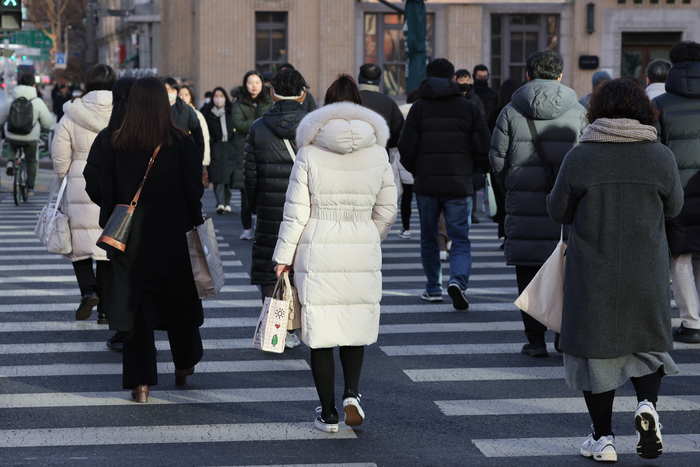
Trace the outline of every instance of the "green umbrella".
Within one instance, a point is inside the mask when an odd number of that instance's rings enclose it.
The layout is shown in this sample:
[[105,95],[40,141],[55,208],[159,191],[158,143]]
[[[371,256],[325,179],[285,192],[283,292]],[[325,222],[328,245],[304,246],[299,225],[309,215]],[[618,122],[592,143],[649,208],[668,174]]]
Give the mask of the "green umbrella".
[[406,52],[406,91],[408,92],[418,87],[426,77],[427,51],[427,29],[426,8],[423,0],[406,0],[403,29],[404,33]]

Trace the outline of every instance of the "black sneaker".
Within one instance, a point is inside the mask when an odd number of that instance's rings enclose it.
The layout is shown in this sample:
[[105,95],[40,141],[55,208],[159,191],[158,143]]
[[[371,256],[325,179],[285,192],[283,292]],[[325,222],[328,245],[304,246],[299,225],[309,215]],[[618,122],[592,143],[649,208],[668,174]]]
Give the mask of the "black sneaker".
[[118,351],[120,352],[123,351],[124,333],[118,331],[107,341],[106,345],[108,349]]
[[687,328],[682,324],[673,334],[673,340],[677,342],[696,344],[700,343],[700,329],[695,329]]
[[99,304],[99,298],[95,290],[88,290],[83,296],[78,309],[76,311],[76,320],[87,320],[91,316],[92,312],[92,308]]
[[548,357],[548,352],[546,347],[535,347],[531,344],[525,344],[521,350],[522,354],[537,358],[541,358]]
[[339,426],[339,420],[337,410],[335,414],[331,414],[325,421],[321,415],[321,408],[320,406],[316,408],[317,415],[314,423],[315,427],[321,431],[328,433],[334,433],[338,432]]
[[468,310],[469,304],[466,295],[466,291],[461,289],[461,288],[458,284],[453,282],[448,285],[447,291],[449,295],[453,301],[453,305],[455,309],[460,310]]

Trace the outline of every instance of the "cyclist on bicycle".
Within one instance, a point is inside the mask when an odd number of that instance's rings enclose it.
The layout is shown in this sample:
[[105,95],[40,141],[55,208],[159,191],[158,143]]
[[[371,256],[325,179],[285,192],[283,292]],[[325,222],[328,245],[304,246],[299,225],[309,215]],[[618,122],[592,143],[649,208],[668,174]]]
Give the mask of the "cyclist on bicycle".
[[28,195],[33,196],[38,167],[37,149],[41,131],[46,131],[50,129],[52,122],[52,116],[44,101],[39,97],[35,86],[35,79],[33,75],[25,74],[20,76],[18,85],[13,89],[12,94],[0,108],[0,125],[4,125],[5,138],[8,143],[8,175],[15,156],[17,147],[14,143],[26,143],[24,150],[27,168],[27,179]]

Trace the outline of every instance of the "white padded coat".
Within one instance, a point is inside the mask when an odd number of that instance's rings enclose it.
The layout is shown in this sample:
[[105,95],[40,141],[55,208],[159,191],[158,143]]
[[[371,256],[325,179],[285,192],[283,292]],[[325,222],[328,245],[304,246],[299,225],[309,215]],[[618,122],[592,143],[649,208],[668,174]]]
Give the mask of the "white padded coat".
[[92,202],[85,191],[85,181],[83,174],[89,152],[98,132],[107,127],[112,109],[112,91],[92,91],[82,97],[66,103],[63,108],[65,115],[57,124],[51,150],[54,172],[60,177],[68,176],[68,180],[65,197],[65,207],[64,212],[69,218],[72,240],[73,252],[63,256],[73,262],[85,259],[107,260],[106,251],[96,246],[96,242],[103,229],[98,226],[100,207]]
[[379,114],[358,105],[344,102],[325,106],[308,114],[299,125],[297,132],[298,153],[293,167],[287,192],[283,218],[273,258],[278,264],[293,265],[296,284],[302,306],[302,340],[311,348],[369,345],[377,341],[382,293],[382,257],[380,243],[387,235],[396,218],[396,204],[397,196],[393,173],[385,147],[390,132],[385,121]]

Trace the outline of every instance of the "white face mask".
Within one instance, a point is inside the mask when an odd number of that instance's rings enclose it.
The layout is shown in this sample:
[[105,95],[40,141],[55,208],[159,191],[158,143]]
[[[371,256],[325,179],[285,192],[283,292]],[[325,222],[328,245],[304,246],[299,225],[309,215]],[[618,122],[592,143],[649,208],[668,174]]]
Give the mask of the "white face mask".
[[168,96],[170,105],[174,104],[175,103],[178,96],[177,93],[168,93]]
[[208,97],[204,99],[204,101],[207,105],[211,100],[211,98]]
[[220,108],[225,105],[225,98],[223,97],[216,97],[212,100],[214,101],[214,105],[218,108]]

